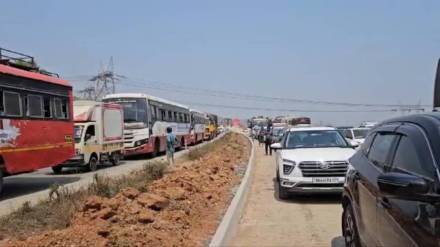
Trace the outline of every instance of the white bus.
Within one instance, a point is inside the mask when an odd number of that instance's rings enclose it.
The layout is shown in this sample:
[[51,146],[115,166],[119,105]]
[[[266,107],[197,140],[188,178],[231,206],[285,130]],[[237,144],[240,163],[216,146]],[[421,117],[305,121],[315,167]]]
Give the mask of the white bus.
[[191,121],[191,144],[196,144],[202,141],[203,143],[205,130],[209,122],[209,119],[207,118],[205,113],[192,109],[190,109]]
[[148,154],[155,156],[160,152],[166,151],[166,128],[171,127],[178,140],[178,146],[183,146],[190,141],[190,111],[188,107],[177,103],[156,97],[140,93],[122,93],[120,94],[111,94],[104,97],[103,101],[108,102],[121,104],[124,109],[124,141],[125,155]]

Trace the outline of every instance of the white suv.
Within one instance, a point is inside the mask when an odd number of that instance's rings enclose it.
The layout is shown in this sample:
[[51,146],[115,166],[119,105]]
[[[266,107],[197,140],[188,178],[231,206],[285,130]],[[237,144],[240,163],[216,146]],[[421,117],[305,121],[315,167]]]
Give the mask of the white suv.
[[283,199],[287,198],[290,193],[336,192],[342,192],[343,185],[348,167],[348,160],[355,152],[354,148],[349,144],[339,131],[334,128],[326,127],[308,127],[304,128],[290,128],[284,135],[280,143],[272,144],[272,148],[277,149],[276,155],[277,169],[276,174],[278,182],[279,197]]
[[370,128],[348,128],[350,129],[346,129],[342,130],[343,132],[344,137],[353,145],[355,146],[359,146],[364,143],[365,138],[370,130]]

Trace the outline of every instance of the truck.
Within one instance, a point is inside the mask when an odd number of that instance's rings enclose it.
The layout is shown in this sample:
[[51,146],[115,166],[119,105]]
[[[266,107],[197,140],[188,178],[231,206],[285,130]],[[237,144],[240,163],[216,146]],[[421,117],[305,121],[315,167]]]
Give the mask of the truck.
[[90,171],[95,171],[99,165],[110,162],[114,165],[118,165],[123,154],[124,146],[124,122],[123,107],[119,104],[90,101],[74,101],[73,107],[74,113],[74,130],[75,154],[73,157],[61,164],[52,168],[55,173],[60,173],[64,167],[85,167]]

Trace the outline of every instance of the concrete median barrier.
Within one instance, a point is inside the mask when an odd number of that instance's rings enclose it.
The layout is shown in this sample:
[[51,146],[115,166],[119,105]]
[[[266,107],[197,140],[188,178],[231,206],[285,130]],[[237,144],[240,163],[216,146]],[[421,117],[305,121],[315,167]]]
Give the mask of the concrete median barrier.
[[234,196],[227,210],[222,219],[222,220],[210,242],[209,246],[212,247],[224,246],[228,246],[234,235],[244,210],[248,196],[253,175],[254,167],[255,151],[254,144],[252,139],[248,138],[251,145],[251,153],[248,162],[247,168],[239,187]]

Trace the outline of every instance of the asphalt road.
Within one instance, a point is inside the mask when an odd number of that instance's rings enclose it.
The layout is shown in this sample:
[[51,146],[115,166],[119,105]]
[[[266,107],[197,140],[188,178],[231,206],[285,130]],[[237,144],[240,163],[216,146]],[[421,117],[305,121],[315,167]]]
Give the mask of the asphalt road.
[[340,195],[322,195],[294,196],[287,200],[280,200],[276,189],[277,183],[275,177],[275,161],[274,156],[265,156],[263,148],[257,145],[255,169],[248,200],[238,227],[235,237],[232,241],[232,246],[296,246],[301,247],[330,246],[335,247],[344,246],[343,240],[341,236],[341,218],[342,208],[340,204]]

